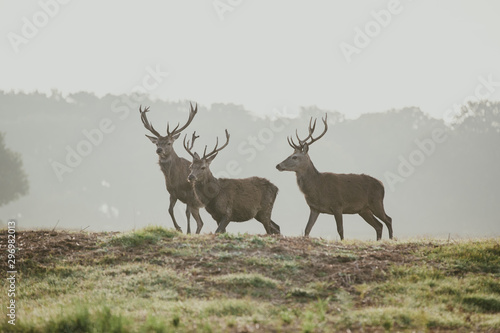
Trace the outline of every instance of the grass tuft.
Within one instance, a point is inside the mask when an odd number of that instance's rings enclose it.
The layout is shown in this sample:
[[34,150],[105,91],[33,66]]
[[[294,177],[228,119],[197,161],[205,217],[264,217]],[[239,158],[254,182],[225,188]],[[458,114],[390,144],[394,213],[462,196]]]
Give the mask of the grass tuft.
[[114,237],[109,241],[109,244],[114,245],[120,245],[124,247],[136,247],[141,246],[145,244],[155,244],[164,239],[171,239],[176,236],[181,235],[176,231],[156,226],[151,226],[140,230]]
[[492,296],[478,295],[473,295],[469,296],[464,296],[462,303],[470,308],[470,307],[474,308],[471,310],[479,310],[479,312],[490,313],[500,313],[500,298]]
[[500,243],[494,239],[490,239],[486,240],[461,242],[451,245],[448,244],[436,247],[430,254],[430,259],[437,259],[449,264],[453,267],[455,273],[461,273],[476,272],[500,274]]
[[163,321],[156,317],[151,315],[147,317],[146,321],[142,327],[141,332],[146,333],[164,333],[169,332],[169,330],[167,326]]
[[105,306],[100,310],[92,313],[87,306],[78,306],[72,311],[63,313],[55,318],[51,318],[41,326],[27,325],[22,321],[15,327],[8,327],[5,332],[19,332],[62,333],[88,333],[86,332],[95,333],[107,332],[112,333],[121,333],[131,331],[128,327],[130,323],[124,318],[111,312],[110,308]]
[[215,316],[220,317],[233,316],[237,317],[246,316],[250,316],[254,313],[256,309],[255,305],[250,302],[243,300],[230,299],[226,300],[221,300],[215,303],[211,303],[205,308],[204,313],[209,316]]
[[274,288],[277,286],[277,282],[260,274],[245,274],[240,273],[238,274],[230,274],[215,278],[214,281],[227,285],[229,287],[233,286],[240,287],[268,288]]

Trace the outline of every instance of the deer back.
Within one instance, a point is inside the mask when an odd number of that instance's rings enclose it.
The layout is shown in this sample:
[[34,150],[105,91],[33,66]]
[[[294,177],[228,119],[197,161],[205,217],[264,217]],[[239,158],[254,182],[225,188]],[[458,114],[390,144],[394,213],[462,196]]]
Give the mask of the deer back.
[[356,213],[378,201],[384,197],[384,188],[381,182],[370,176],[363,174],[339,174],[324,172],[326,173],[319,173],[314,177],[309,177],[297,178],[300,190],[302,191],[309,206],[323,213],[333,213],[337,212],[346,213]]
[[210,184],[197,183],[195,186],[197,195],[205,198],[204,202],[206,210],[210,213],[215,220],[219,220],[224,216],[229,216],[231,220],[239,222],[246,221],[254,217],[260,211],[273,205],[278,191],[277,187],[267,180],[259,177],[252,177],[243,179],[217,179],[218,186],[217,192],[210,195],[206,195],[211,191]]

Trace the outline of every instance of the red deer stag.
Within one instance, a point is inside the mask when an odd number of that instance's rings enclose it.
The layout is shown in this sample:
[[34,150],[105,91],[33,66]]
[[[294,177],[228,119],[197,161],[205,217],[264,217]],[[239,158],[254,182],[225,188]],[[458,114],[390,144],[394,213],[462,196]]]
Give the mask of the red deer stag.
[[150,131],[154,136],[145,135],[157,146],[156,152],[159,157],[159,165],[164,175],[167,189],[170,195],[169,213],[176,229],[182,232],[174,216],[174,207],[178,199],[186,205],[187,229],[187,233],[191,233],[190,222],[190,216],[192,214],[197,224],[196,234],[200,233],[203,223],[198,210],[203,206],[196,197],[191,185],[187,180],[190,162],[187,160],[178,156],[174,150],[173,144],[183,130],[189,126],[197,112],[197,104],[194,110],[192,104],[190,104],[190,111],[188,119],[185,125],[179,128],[179,123],[171,132],[167,122],[167,135],[163,136],[158,133],[147,118],[148,107],[143,110],[139,108],[141,119],[146,129]]
[[320,213],[324,213],[334,215],[341,240],[344,240],[343,229],[343,214],[358,214],[376,230],[377,240],[381,240],[383,225],[374,217],[376,216],[386,224],[389,232],[389,239],[393,238],[392,219],[385,213],[383,204],[384,192],[383,184],[379,180],[364,174],[352,174],[320,173],[313,164],[308,154],[309,146],[322,137],[328,129],[327,114],[323,120],[325,130],[314,139],[313,134],[316,124],[316,119],[313,124],[312,117],[309,124],[309,135],[302,141],[296,132],[298,144],[294,143],[293,138],[288,138],[288,143],[294,150],[293,154],[275,167],[280,171],[295,171],[298,185],[303,194],[310,209],[310,214],[304,236],[308,236]]
[[218,148],[218,137],[215,147],[211,152],[207,154],[207,146],[205,146],[203,157],[191,152],[194,142],[197,137],[193,134],[192,140],[186,144],[186,135],[184,138],[184,146],[186,150],[192,157],[193,161],[190,167],[191,172],[187,178],[192,184],[198,198],[218,224],[216,233],[225,232],[227,226],[231,221],[240,222],[247,221],[254,218],[264,225],[267,234],[279,234],[280,230],[279,226],[271,220],[271,215],[278,188],[267,179],[256,177],[241,179],[227,179],[214,177],[209,168],[211,163],[220,151],[228,145],[229,141],[229,134],[226,129],[226,142],[222,147]]

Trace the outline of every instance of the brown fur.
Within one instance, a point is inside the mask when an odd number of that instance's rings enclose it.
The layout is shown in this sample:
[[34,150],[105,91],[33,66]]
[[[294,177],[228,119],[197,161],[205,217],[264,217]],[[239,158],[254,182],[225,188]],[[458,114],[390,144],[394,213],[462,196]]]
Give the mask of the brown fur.
[[265,229],[268,234],[280,232],[279,226],[274,223],[271,219],[271,213],[278,190],[276,186],[264,178],[254,177],[242,179],[217,179],[212,176],[203,182],[195,182],[194,186],[196,194],[201,202],[205,205],[207,212],[218,222],[219,226],[216,232],[223,232],[227,226],[231,221],[238,222],[243,222],[255,218],[264,225]]
[[192,214],[197,223],[197,228],[196,233],[199,234],[203,226],[203,222],[199,214],[199,209],[203,207],[201,203],[197,198],[190,183],[186,180],[190,172],[189,167],[191,163],[186,159],[178,157],[174,150],[172,151],[167,159],[160,157],[158,162],[165,178],[166,188],[170,195],[169,213],[171,217],[175,227],[178,231],[182,231],[175,218],[173,209],[177,200],[179,200],[186,204],[187,229],[187,233],[191,233],[190,222],[190,215]]
[[[314,166],[306,152],[303,160],[299,163],[307,165],[293,170],[288,161],[291,157],[279,164],[277,167],[280,171],[288,170],[296,172],[297,182],[300,189],[303,193],[311,211],[309,220],[305,230],[305,235],[308,236],[319,214],[324,213],[334,215],[337,223],[337,229],[341,239],[343,239],[343,227],[342,214],[358,214],[376,230],[377,240],[381,239],[383,225],[375,219],[374,215],[383,221],[389,229],[389,236],[392,240],[393,235],[392,226],[392,220],[385,212],[383,207],[384,187],[380,181],[370,176],[362,174],[348,174],[320,173]],[[305,154],[302,152],[295,152],[294,154]]]
[[[224,146],[217,150],[217,143],[214,150],[208,154],[205,153],[201,159],[197,153],[193,154],[185,141],[184,146],[186,150],[193,158],[193,162],[190,167],[191,172],[187,178],[192,183],[197,197],[218,224],[216,233],[225,232],[227,226],[231,221],[238,222],[243,222],[255,218],[264,225],[267,234],[275,233],[279,234],[280,230],[279,226],[271,220],[271,216],[274,203],[278,190],[276,186],[266,179],[257,177],[241,179],[218,179],[213,176],[210,170],[210,164],[217,155],[219,151],[226,147],[229,141],[229,135],[226,129],[226,136],[227,140]],[[191,148],[196,138],[194,134],[191,143]]]
[[190,217],[192,214],[197,223],[196,234],[200,233],[203,226],[203,222],[199,213],[199,209],[203,206],[197,198],[191,185],[187,180],[190,162],[184,158],[180,158],[176,153],[173,147],[174,142],[179,136],[181,131],[187,127],[194,117],[197,111],[197,106],[194,110],[191,104],[191,109],[187,123],[180,130],[178,125],[171,133],[167,125],[167,136],[161,136],[154,128],[148,120],[146,114],[149,110],[149,108],[142,110],[140,107],[141,118],[145,128],[152,132],[154,136],[145,135],[158,147],[156,151],[159,157],[159,164],[165,178],[166,188],[170,195],[170,201],[168,210],[174,225],[178,231],[182,231],[175,218],[174,211],[174,207],[178,199],[186,205],[187,233],[191,233],[190,222]]
[[375,217],[375,216],[384,222],[388,228],[389,238],[393,239],[392,220],[385,212],[383,204],[384,194],[383,184],[379,180],[364,174],[350,174],[320,173],[313,164],[308,154],[309,145],[323,136],[328,128],[325,116],[324,121],[325,129],[317,139],[312,137],[316,122],[310,122],[309,129],[309,136],[304,140],[298,139],[300,144],[296,144],[289,138],[289,143],[295,150],[293,154],[275,167],[280,171],[292,171],[296,172],[298,186],[303,193],[310,208],[310,214],[304,236],[308,236],[320,213],[330,214],[335,216],[339,237],[344,240],[343,227],[343,214],[358,214],[376,230],[377,240],[381,240],[383,225]]

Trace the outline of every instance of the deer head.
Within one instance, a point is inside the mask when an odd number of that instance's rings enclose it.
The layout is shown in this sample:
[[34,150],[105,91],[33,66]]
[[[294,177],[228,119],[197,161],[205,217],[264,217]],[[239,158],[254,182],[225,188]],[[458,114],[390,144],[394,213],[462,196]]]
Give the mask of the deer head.
[[147,112],[149,112],[149,106],[142,110],[142,107],[139,108],[141,119],[145,128],[151,132],[154,136],[146,135],[157,148],[156,151],[157,154],[163,157],[168,157],[172,153],[173,149],[173,144],[180,135],[183,130],[187,128],[192,121],[195,116],[197,112],[197,103],[194,109],[191,103],[190,104],[190,111],[189,116],[187,122],[183,126],[179,128],[180,124],[178,124],[171,132],[169,127],[169,123],[167,121],[167,135],[165,136],[160,135],[147,118]]
[[309,134],[305,139],[301,140],[298,135],[298,133],[296,130],[296,135],[298,142],[298,144],[295,143],[292,137],[287,138],[289,144],[294,150],[293,154],[283,161],[275,167],[280,171],[298,171],[305,167],[310,159],[308,154],[309,146],[321,138],[326,133],[328,128],[327,121],[327,114],[324,115],[326,116],[322,119],[324,124],[324,131],[320,135],[315,138],[313,136],[315,129],[317,118],[313,122],[311,117],[309,125]]
[[228,145],[230,136],[226,128],[225,132],[226,136],[226,143],[222,147],[218,148],[218,136],[217,138],[215,147],[212,151],[207,154],[207,146],[205,146],[203,157],[200,157],[195,151],[194,153],[191,151],[193,147],[195,139],[199,137],[193,133],[192,140],[186,143],[186,139],[187,135],[185,135],[183,144],[185,149],[192,157],[193,161],[190,167],[190,173],[188,176],[188,181],[192,183],[199,181],[201,182],[207,180],[211,174],[209,167],[212,161],[214,160],[218,153]]

